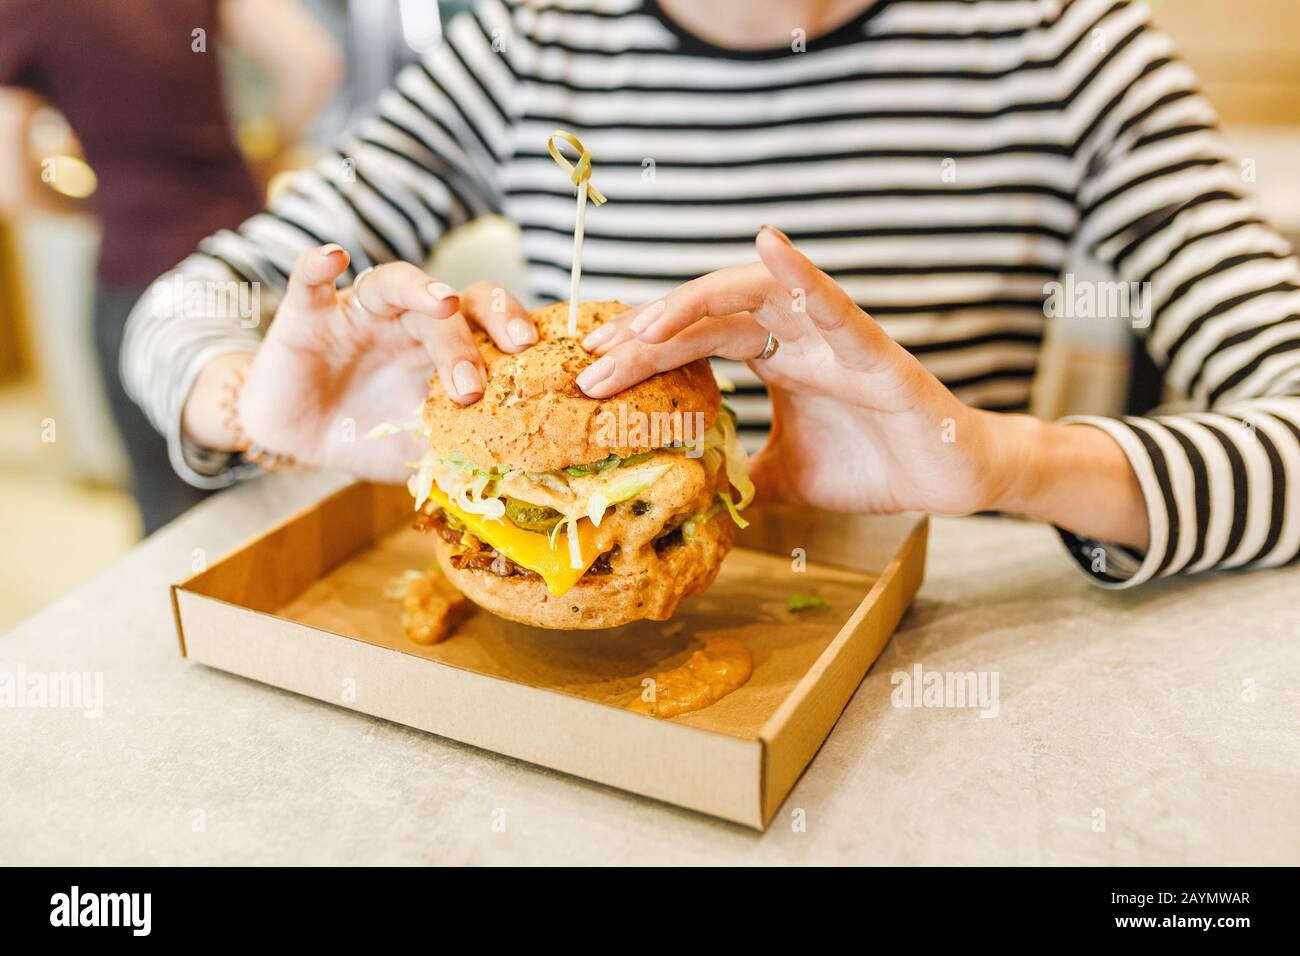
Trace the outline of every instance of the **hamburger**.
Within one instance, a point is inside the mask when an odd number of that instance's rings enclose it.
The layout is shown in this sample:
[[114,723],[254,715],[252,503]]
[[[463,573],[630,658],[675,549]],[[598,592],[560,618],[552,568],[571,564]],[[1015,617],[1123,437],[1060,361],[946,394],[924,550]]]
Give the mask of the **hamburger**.
[[443,575],[475,603],[502,617],[528,625],[559,629],[606,629],[641,619],[666,620],[684,598],[710,586],[744,519],[739,514],[754,495],[732,413],[724,405],[706,359],[657,375],[607,400],[583,395],[573,380],[593,359],[578,345],[583,335],[628,308],[617,302],[581,303],[577,339],[567,336],[568,303],[556,303],[531,312],[539,333],[539,343],[517,354],[502,353],[481,330],[474,333],[488,372],[482,400],[466,407],[451,401],[435,376],[419,424],[429,446],[409,482],[417,513],[416,527],[430,534]]

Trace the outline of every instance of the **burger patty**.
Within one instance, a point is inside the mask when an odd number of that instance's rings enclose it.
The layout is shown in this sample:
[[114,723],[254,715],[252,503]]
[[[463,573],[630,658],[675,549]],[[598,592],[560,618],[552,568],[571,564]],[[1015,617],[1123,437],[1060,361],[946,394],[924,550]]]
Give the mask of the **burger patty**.
[[[502,577],[541,577],[535,572],[521,566],[505,555],[480,540],[466,530],[453,526],[446,512],[441,509],[433,509],[432,512],[419,512],[412,525],[416,530],[435,533],[448,543],[469,545],[470,549],[462,553],[452,555],[449,560],[457,570],[469,569],[487,572]],[[599,555],[579,581],[612,573],[611,559],[620,549],[617,544],[612,550]],[[684,540],[679,523],[674,527],[670,524],[670,529],[655,540],[654,545],[657,554],[661,555],[671,547],[683,544]]]
[[667,530],[653,541],[653,546],[658,556],[662,557],[664,553],[675,547],[683,545],[685,541],[684,533],[680,525],[671,530]]

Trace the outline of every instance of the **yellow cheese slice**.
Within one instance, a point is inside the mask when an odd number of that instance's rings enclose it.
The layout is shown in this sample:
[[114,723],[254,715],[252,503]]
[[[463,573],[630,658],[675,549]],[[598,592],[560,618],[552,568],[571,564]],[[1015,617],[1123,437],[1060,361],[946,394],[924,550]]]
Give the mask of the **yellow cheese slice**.
[[584,517],[577,524],[582,565],[579,569],[572,566],[567,538],[567,529],[557,535],[555,548],[551,547],[548,535],[519,528],[505,519],[497,521],[462,511],[435,484],[430,491],[429,498],[464,524],[472,534],[521,566],[537,573],[543,578],[550,593],[556,596],[562,595],[572,588],[601,553],[609,548],[608,533],[604,533]]

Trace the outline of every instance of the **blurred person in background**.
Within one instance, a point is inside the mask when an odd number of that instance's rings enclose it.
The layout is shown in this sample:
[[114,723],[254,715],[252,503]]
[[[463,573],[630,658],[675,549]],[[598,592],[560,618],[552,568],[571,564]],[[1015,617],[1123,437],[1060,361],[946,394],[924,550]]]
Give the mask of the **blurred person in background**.
[[343,61],[334,43],[295,0],[0,0],[0,215],[14,216],[29,208],[69,209],[41,180],[41,163],[27,154],[28,131],[39,110],[50,105],[65,116],[99,182],[89,203],[102,224],[95,317],[96,349],[110,405],[129,458],[133,493],[147,534],[196,503],[206,493],[181,480],[169,460],[167,446],[122,388],[118,358],[127,316],[152,280],[186,254],[203,236],[245,220],[263,206],[264,188],[258,180],[276,168],[272,156],[255,173],[237,147],[223,91],[223,51],[233,50],[253,61],[270,83],[275,140],[286,148],[294,145],[342,78]]
[[[645,304],[583,341],[599,358],[576,379],[586,394],[603,399],[655,372],[706,354],[747,362],[742,429],[767,431],[763,383],[773,395],[772,437],[754,462],[754,481],[768,497],[845,511],[1015,512],[1057,527],[1068,554],[1099,587],[1124,588],[1176,573],[1285,564],[1300,555],[1300,270],[1288,244],[1258,215],[1194,76],[1140,4],[1107,0],[482,0],[447,24],[446,42],[404,72],[332,155],[296,177],[266,213],[203,241],[170,278],[263,287],[261,323],[221,309],[193,315],[182,302],[148,300],[132,313],[122,360],[129,388],[170,442],[176,465],[193,484],[215,488],[255,473],[268,453],[399,482],[425,442],[353,440],[377,422],[409,419],[434,373],[458,403],[480,400],[485,374],[472,329],[481,327],[505,353],[525,350],[538,336],[521,303],[480,284],[455,291],[420,268],[449,230],[491,212],[519,223],[534,295],[568,298],[575,193],[546,150],[553,129],[573,129],[593,152],[593,180],[611,201],[588,215],[580,298]],[[1025,414],[1045,335],[1045,295],[1068,270],[1071,245],[1089,250],[1143,310],[1135,327],[1181,408],[1175,414],[1044,422]]]

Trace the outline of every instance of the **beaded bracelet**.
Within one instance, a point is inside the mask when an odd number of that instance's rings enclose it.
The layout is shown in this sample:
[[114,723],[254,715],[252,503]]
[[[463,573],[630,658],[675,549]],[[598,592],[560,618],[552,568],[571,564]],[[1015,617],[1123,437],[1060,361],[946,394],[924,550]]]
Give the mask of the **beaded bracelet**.
[[237,368],[223,384],[223,396],[218,406],[225,412],[224,428],[234,437],[233,447],[246,462],[257,465],[262,470],[270,471],[297,468],[298,464],[292,456],[271,451],[249,439],[245,432],[238,412],[240,396],[247,377],[245,368]]

